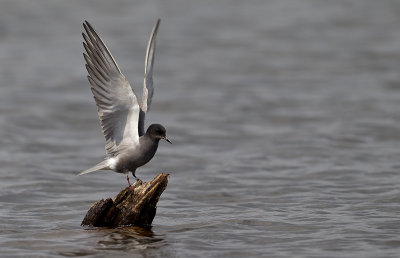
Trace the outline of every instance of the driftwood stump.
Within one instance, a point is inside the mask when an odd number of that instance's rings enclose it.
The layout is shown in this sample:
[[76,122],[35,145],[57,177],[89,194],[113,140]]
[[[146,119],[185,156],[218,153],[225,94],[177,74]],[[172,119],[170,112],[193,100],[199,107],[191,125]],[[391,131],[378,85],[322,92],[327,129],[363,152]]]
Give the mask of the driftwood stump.
[[80,226],[105,227],[112,227],[128,225],[150,226],[156,214],[156,206],[160,196],[167,186],[169,174],[159,174],[151,181],[143,183],[141,180],[137,180],[132,186],[131,191],[128,187],[124,189],[113,199],[109,198],[105,200],[103,199],[93,204],[87,213]]

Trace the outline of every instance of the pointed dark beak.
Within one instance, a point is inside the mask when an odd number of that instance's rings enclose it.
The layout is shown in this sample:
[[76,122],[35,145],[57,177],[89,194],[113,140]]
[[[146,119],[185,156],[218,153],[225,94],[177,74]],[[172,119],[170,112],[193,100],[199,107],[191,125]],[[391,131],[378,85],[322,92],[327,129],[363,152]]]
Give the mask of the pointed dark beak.
[[165,140],[169,143],[172,144],[172,143],[165,135],[164,140]]

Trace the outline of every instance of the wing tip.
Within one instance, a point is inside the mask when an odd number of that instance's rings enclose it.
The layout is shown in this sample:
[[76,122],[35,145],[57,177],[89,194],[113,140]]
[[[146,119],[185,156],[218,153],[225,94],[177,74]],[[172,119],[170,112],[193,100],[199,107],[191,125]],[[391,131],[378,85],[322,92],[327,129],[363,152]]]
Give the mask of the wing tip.
[[152,34],[153,34],[157,33],[159,25],[160,25],[161,20],[162,19],[158,18],[153,28],[153,30]]

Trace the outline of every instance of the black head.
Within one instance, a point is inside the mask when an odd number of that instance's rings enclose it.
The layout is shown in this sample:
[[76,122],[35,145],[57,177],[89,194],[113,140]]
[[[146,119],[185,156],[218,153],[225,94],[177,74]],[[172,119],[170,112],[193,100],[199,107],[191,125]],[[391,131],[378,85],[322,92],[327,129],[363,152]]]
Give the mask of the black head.
[[147,135],[154,139],[163,139],[172,144],[170,140],[166,137],[166,129],[160,124],[153,124],[149,126],[146,132],[146,136]]

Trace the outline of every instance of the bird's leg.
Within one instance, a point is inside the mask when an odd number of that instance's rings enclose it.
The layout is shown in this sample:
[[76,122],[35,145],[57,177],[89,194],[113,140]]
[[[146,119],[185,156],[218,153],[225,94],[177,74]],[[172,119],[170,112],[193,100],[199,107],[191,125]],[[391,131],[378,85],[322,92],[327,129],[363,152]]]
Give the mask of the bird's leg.
[[130,179],[129,181],[129,176],[130,175],[126,174],[126,178],[128,182],[129,188],[131,188]]
[[133,188],[131,184],[130,183],[129,177],[129,173],[127,173],[127,179],[129,186],[129,191],[133,191]]
[[135,171],[137,170],[132,170],[134,171],[131,171],[133,176],[136,180],[140,180],[137,176],[136,178]]

